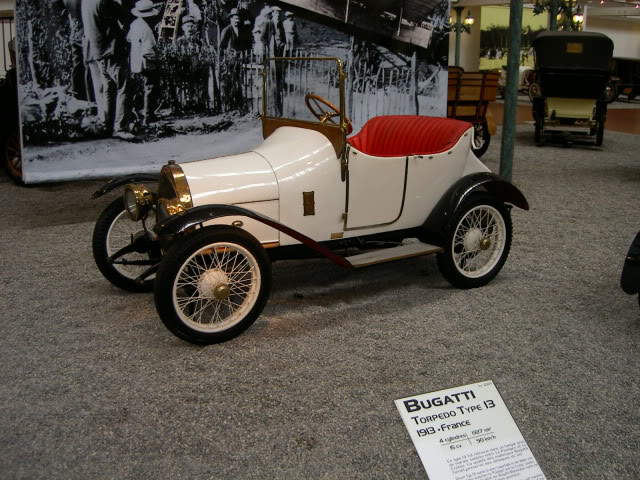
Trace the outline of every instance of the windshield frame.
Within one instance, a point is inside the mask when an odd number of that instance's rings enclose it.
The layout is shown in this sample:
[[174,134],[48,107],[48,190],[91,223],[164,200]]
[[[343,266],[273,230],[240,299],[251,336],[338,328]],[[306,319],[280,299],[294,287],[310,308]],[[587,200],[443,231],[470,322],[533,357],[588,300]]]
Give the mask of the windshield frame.
[[[309,129],[322,133],[330,140],[339,158],[341,156],[345,148],[349,124],[345,113],[346,103],[345,87],[346,75],[343,62],[341,59],[334,57],[269,57],[264,60],[262,72],[262,112],[261,116],[263,131],[263,138],[267,138],[278,128],[284,126],[290,126]],[[335,61],[338,71],[339,104],[340,115],[338,124],[328,122],[312,121],[283,117],[268,116],[268,74],[269,62],[273,61]]]

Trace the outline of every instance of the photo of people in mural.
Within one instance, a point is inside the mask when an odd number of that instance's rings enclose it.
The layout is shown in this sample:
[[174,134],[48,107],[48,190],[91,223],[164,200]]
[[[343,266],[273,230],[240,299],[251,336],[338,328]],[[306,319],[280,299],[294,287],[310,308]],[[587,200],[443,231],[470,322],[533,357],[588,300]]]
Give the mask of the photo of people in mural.
[[[155,171],[168,160],[187,161],[248,150],[261,141],[262,76],[266,57],[335,57],[343,59],[348,76],[348,114],[357,130],[372,116],[384,114],[416,114],[444,116],[446,101],[448,34],[445,24],[449,14],[449,0],[377,0],[366,2],[347,0],[294,0],[269,2],[248,0],[17,0],[19,75],[19,95],[23,142],[23,170],[26,183],[107,176],[132,172]],[[303,75],[285,71],[277,76],[281,91],[304,91],[318,86],[302,82]]]

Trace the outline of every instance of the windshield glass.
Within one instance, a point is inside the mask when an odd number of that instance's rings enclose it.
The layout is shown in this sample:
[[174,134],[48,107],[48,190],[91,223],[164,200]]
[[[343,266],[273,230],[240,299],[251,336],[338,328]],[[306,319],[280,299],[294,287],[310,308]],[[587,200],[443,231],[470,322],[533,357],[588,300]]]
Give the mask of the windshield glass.
[[300,58],[280,58],[267,60],[265,66],[266,97],[265,108],[265,116],[270,117],[340,125],[339,111],[341,107],[341,88],[339,64],[336,59]]

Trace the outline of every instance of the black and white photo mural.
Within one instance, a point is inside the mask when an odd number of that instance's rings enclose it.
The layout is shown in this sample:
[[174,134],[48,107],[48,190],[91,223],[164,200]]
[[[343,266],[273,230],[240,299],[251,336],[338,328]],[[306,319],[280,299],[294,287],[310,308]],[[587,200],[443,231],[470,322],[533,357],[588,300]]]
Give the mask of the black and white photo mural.
[[[446,115],[449,0],[292,0],[267,2],[250,0],[16,0],[19,59],[19,95],[23,143],[23,172],[26,183],[101,177],[133,172],[154,171],[171,159],[182,162],[249,150],[261,141],[262,73],[266,56],[305,57],[338,57],[344,61],[347,73],[347,111],[356,132],[371,117],[388,114]],[[284,72],[279,78],[292,90],[304,91],[303,73]]]

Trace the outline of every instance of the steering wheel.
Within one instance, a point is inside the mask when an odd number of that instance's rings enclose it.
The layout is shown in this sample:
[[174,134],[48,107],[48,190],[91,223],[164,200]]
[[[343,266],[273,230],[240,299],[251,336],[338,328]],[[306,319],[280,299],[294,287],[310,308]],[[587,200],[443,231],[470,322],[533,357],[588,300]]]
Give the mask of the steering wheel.
[[[305,94],[305,104],[312,114],[322,123],[329,122],[333,124],[338,124],[335,120],[336,117],[340,118],[340,109],[332,103],[320,96],[315,94]],[[345,120],[347,124],[347,133],[349,134],[354,130],[349,119],[345,116]]]

